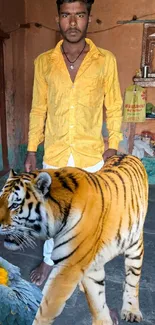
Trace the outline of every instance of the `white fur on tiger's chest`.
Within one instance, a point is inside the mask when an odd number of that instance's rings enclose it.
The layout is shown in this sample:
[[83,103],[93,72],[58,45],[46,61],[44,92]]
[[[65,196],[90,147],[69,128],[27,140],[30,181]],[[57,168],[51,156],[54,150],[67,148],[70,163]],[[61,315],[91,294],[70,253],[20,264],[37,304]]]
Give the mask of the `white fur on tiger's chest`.
[[[69,255],[72,251],[74,243],[74,238],[76,235],[76,226],[78,223],[81,217],[81,211],[75,209],[73,210],[72,208],[72,211],[65,226],[63,227],[62,231],[58,232],[54,238],[54,249],[52,253],[52,259],[58,259],[62,258],[67,255]],[[60,228],[63,225],[59,224]]]

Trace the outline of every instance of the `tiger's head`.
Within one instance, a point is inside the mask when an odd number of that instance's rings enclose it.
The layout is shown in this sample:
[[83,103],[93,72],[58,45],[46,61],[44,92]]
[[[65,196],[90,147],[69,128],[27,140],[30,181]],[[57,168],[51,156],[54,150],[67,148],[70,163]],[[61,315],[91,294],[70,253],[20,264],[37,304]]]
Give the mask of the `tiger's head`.
[[[85,199],[79,199],[77,203],[72,204],[75,193],[80,193],[79,197],[83,197],[87,196],[87,190],[85,189],[83,181],[84,177],[84,173],[78,169],[70,167],[66,167],[58,170],[51,170],[53,169],[38,171],[38,170],[32,173],[22,173],[18,175],[12,170],[0,194],[0,205],[1,209],[0,224],[0,235],[5,235],[6,237],[4,243],[5,247],[12,250],[34,245],[33,237],[45,240],[52,237],[59,237],[60,233],[66,225],[69,216],[71,215],[70,222],[76,223],[76,218],[72,219],[72,210],[83,208],[79,207],[80,202],[85,205]],[[82,187],[80,185],[82,181]]]
[[51,176],[46,172],[25,173],[18,175],[13,171],[11,171],[7,180],[0,194],[0,234],[6,236],[4,242],[5,247],[12,250],[16,250],[25,246],[33,246],[34,242],[32,238],[33,237],[44,239],[48,239],[48,227],[47,214],[48,208],[46,207],[46,203],[49,189],[51,184]]

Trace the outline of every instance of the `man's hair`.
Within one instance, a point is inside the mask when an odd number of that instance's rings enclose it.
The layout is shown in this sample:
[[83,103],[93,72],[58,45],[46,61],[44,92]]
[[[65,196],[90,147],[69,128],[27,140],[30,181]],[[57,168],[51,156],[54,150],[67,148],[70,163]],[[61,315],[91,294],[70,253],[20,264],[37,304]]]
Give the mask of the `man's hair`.
[[60,13],[60,6],[65,3],[73,3],[78,1],[86,4],[87,9],[88,13],[89,16],[91,11],[92,5],[94,2],[94,0],[58,0],[56,1],[57,5],[58,13]]

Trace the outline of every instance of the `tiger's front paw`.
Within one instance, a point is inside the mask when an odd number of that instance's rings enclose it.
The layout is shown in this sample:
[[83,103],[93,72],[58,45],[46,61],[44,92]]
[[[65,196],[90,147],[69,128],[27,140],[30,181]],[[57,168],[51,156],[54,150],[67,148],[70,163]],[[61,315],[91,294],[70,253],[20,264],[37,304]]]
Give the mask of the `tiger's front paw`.
[[115,323],[113,323],[110,319],[109,321],[107,320],[102,321],[104,320],[97,320],[93,322],[92,325],[115,325]]
[[108,318],[104,318],[104,320],[94,320],[94,321],[92,325],[119,325],[118,315],[117,315],[116,311],[112,310],[110,310],[110,317]]
[[129,322],[141,322],[143,320],[142,313],[139,311],[135,312],[137,311],[129,311],[124,309],[124,310],[121,311],[121,319],[124,320],[128,321]]

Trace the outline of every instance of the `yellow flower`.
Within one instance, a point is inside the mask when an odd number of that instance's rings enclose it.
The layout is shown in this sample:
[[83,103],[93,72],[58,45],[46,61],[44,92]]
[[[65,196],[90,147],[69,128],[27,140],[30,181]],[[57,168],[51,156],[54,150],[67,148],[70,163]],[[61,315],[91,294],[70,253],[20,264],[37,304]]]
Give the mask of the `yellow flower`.
[[7,285],[8,283],[8,273],[4,268],[0,267],[0,285]]

